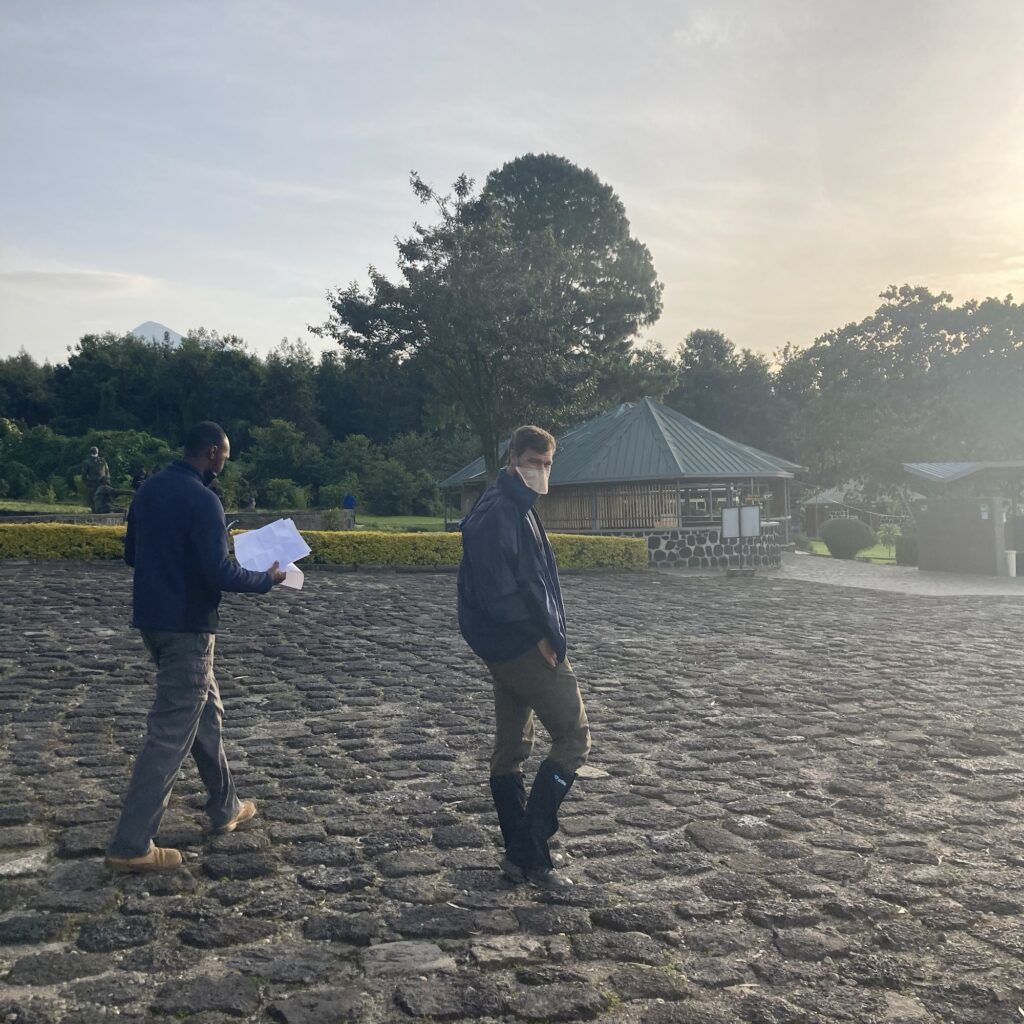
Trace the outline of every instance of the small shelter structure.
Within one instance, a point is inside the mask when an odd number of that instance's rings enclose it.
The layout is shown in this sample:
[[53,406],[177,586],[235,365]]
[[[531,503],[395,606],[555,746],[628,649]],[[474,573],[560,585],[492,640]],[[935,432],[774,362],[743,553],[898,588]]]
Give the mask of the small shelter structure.
[[904,463],[902,469],[929,493],[917,502],[915,510],[919,569],[1005,576],[1017,575],[1017,553],[1024,549],[1024,519],[1021,515],[1021,495],[1024,488],[1024,461],[982,461],[978,462]]
[[[720,525],[721,508],[734,503],[761,504],[764,519],[775,519],[788,542],[789,483],[802,466],[727,438],[649,397],[636,402],[623,404],[559,436],[548,494],[538,500],[538,510],[548,530],[560,532],[643,534],[667,531],[703,530]],[[441,489],[455,495],[460,517],[467,514],[487,483],[483,457],[479,458],[442,482]]]

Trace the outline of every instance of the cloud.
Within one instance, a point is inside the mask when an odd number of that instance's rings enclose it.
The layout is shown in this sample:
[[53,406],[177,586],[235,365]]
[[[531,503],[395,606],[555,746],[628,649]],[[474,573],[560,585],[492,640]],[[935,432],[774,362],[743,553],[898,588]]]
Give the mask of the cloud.
[[0,272],[0,284],[31,291],[66,291],[97,293],[114,293],[141,292],[151,289],[155,283],[155,279],[140,275],[101,271],[77,270],[20,270]]

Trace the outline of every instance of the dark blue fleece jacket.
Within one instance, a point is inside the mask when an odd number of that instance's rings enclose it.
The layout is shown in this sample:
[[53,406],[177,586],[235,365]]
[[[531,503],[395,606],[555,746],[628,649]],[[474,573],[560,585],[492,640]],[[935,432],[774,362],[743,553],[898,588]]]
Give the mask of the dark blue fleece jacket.
[[228,537],[223,509],[216,495],[206,487],[198,470],[181,460],[146,480],[136,494],[129,509],[124,558],[134,569],[132,625],[143,630],[216,633],[221,592],[265,593],[272,588],[272,579],[267,572],[254,572],[240,568],[228,557]]
[[463,555],[458,578],[458,605],[460,629],[469,646],[485,661],[500,662],[517,658],[545,637],[550,641],[560,661],[566,657],[566,632],[564,611],[555,557],[539,519],[533,509],[537,496],[518,475],[503,471],[484,493],[462,523]]

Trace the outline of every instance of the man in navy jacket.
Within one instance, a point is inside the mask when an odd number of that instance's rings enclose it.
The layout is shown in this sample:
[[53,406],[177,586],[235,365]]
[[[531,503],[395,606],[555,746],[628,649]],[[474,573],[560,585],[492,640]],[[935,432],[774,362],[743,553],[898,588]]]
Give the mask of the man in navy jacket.
[[222,743],[223,707],[212,668],[221,592],[265,593],[285,578],[276,562],[266,573],[240,569],[228,556],[228,538],[222,505],[209,487],[230,456],[230,443],[221,426],[203,421],[192,428],[186,438],[184,458],[142,483],[129,510],[124,559],[134,569],[132,625],[138,629],[157,668],[155,700],[147,720],[147,735],[137,759],[116,830],[108,846],[106,864],[117,870],[144,871],[174,870],[182,863],[180,851],[153,845],[182,761],[191,752],[209,796],[206,807],[214,832],[228,833],[257,813],[253,801],[238,801]]
[[[547,493],[556,440],[539,427],[522,426],[513,433],[506,467],[462,522],[463,554],[458,581],[460,629],[469,646],[485,661],[493,679],[496,724],[494,749],[490,767],[490,785],[505,846],[501,869],[512,882],[528,881],[545,888],[567,888],[573,882],[556,870],[547,844],[558,828],[557,811],[590,751],[589,725],[576,679],[568,660],[565,618],[555,558],[534,506],[539,494]],[[527,800],[522,765],[533,750],[535,715],[542,722],[553,740],[547,759],[540,765]]]

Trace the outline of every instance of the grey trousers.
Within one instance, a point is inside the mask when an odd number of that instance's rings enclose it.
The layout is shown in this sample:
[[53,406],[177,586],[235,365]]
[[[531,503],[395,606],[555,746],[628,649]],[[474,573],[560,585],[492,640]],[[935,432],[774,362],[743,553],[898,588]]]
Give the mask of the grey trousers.
[[213,670],[215,634],[142,631],[143,640],[157,668],[155,700],[147,719],[147,734],[136,761],[119,820],[106,852],[115,857],[135,857],[147,854],[157,833],[181,765],[190,752],[210,797],[205,808],[214,828],[225,824],[241,810],[222,743],[223,707]]
[[534,746],[535,734],[534,718],[538,717],[553,740],[547,756],[573,774],[586,762],[591,748],[591,738],[586,712],[572,667],[567,658],[555,668],[545,660],[535,646],[519,657],[509,662],[487,662],[492,678],[495,708],[495,740],[490,769],[492,777],[520,773]]

